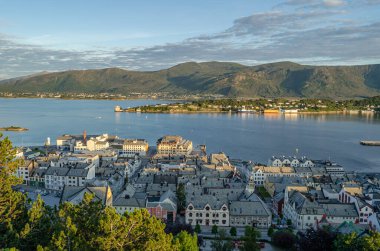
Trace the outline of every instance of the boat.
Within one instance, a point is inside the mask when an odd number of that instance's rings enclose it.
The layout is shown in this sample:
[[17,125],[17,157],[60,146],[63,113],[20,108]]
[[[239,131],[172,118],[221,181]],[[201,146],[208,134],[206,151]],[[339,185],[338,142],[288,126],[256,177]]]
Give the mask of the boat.
[[281,111],[278,109],[264,109],[264,113],[278,113]]
[[360,141],[361,146],[362,145],[371,146],[380,146],[380,141]]
[[115,112],[123,112],[124,111],[121,106],[115,106],[114,111]]

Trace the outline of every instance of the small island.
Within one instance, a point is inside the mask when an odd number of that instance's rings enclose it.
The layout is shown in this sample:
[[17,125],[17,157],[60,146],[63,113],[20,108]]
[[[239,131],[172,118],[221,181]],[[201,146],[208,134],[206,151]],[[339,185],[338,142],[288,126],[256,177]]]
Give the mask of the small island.
[[24,131],[28,131],[28,129],[26,128],[14,126],[9,126],[11,127],[2,127],[1,126],[0,131],[17,131],[15,132]]

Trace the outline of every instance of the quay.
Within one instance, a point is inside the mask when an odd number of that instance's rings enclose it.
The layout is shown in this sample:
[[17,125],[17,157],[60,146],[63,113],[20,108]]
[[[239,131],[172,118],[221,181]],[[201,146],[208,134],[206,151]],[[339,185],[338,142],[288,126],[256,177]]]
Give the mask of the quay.
[[371,146],[380,146],[380,141],[360,141],[361,146],[362,145]]

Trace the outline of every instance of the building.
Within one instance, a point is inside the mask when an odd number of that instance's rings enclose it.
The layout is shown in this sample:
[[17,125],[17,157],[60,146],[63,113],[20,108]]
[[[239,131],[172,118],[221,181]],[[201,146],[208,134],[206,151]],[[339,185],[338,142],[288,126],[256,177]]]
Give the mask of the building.
[[322,217],[321,222],[325,221],[329,224],[341,224],[346,221],[347,222],[351,222],[356,224],[359,223],[359,217],[358,213],[354,204],[332,203],[320,203],[325,212],[324,216]]
[[95,165],[96,164],[92,163],[84,166],[80,166],[76,165],[76,167],[71,168],[69,171],[66,175],[66,180],[65,184],[68,186],[84,186],[86,181],[87,181],[91,180],[95,178]]
[[60,150],[72,151],[74,149],[75,139],[73,136],[69,135],[62,135],[56,139],[57,149]]
[[66,176],[70,169],[71,168],[65,167],[52,167],[48,168],[45,174],[45,187],[46,189],[59,191],[63,189],[66,183]]
[[157,152],[158,154],[167,155],[188,155],[192,152],[193,146],[192,141],[184,139],[180,136],[172,136],[168,135],[161,138],[157,141]]
[[298,175],[294,172],[294,168],[289,166],[255,166],[252,172],[252,174],[255,185],[260,186],[264,186],[265,181],[267,177],[285,177],[283,176],[289,177],[296,176]]
[[177,207],[177,199],[175,194],[169,189],[169,190],[164,193],[160,196],[155,196],[147,197],[146,204],[146,208],[151,215],[156,217],[157,218],[162,220],[167,223],[173,223],[176,221]]
[[16,175],[17,177],[22,179],[24,184],[30,185],[29,184],[30,178],[32,173],[35,168],[38,168],[38,164],[36,161],[32,160],[26,160],[25,163],[17,168]]
[[147,141],[143,139],[125,139],[122,147],[122,151],[120,153],[121,155],[132,156],[136,155],[137,154],[141,156],[146,156],[147,153],[149,148],[149,145]]
[[230,222],[229,221],[229,215],[228,202],[217,199],[214,195],[204,195],[199,197],[198,197],[188,203],[186,208],[185,219],[186,224],[189,224],[195,226],[196,224],[208,226],[214,226],[212,225],[221,226],[229,226]]
[[102,204],[106,206],[112,206],[112,191],[110,187],[109,186],[101,187],[77,187],[65,186],[62,192],[60,199],[60,203],[69,202],[74,204],[78,204],[83,201],[84,196],[86,193],[91,194],[94,196],[93,200],[96,201],[101,201]]
[[259,228],[268,228],[271,224],[271,213],[264,203],[261,201],[231,201],[230,204],[229,214],[229,218],[230,222],[229,223],[231,227],[240,227],[251,226]]
[[314,197],[309,194],[309,189],[305,186],[288,186],[285,190],[284,199],[284,203],[283,214],[285,218],[291,220],[292,224],[296,229],[301,231],[314,226],[317,222],[321,220],[324,213],[324,209],[316,202]]

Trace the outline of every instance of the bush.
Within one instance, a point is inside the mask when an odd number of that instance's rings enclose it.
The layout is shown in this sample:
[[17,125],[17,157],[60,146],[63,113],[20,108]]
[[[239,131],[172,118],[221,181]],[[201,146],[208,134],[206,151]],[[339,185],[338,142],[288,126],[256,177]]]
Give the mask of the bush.
[[237,236],[237,231],[236,227],[231,227],[230,231],[230,235],[233,236]]
[[272,234],[272,240],[273,244],[277,246],[282,248],[289,249],[293,247],[296,241],[296,237],[295,236],[292,232],[288,231],[277,231]]

